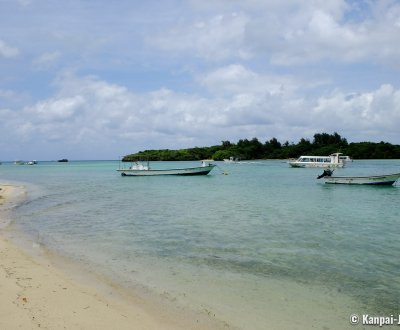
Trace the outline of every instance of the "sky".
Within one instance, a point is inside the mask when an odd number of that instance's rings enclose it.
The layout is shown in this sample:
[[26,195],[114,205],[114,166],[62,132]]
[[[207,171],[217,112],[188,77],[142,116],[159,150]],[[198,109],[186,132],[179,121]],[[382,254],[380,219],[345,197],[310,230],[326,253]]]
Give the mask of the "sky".
[[256,137],[263,143],[274,137],[281,141],[298,142],[301,138],[312,139],[315,133],[338,133],[350,142],[366,141],[400,143],[400,0],[223,0],[172,0],[154,1],[124,0],[114,1],[92,0],[0,0],[0,160],[101,159],[117,159],[121,156],[147,149],[173,149],[217,145],[226,140],[233,142]]

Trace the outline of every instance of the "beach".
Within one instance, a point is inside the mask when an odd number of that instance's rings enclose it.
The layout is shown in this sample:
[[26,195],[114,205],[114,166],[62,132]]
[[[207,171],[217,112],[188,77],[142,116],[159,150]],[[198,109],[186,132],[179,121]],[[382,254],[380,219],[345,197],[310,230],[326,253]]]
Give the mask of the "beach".
[[[43,255],[35,257],[22,249],[9,239],[2,228],[0,235],[0,329],[7,329],[163,329],[198,329],[219,328],[217,324],[212,324],[201,315],[196,316],[187,314],[187,317],[171,310],[165,310],[159,306],[155,307],[140,298],[128,294],[124,294],[123,290],[92,275],[84,274],[85,280],[77,281],[77,274],[67,274],[56,267],[51,259]],[[0,207],[7,207],[7,203],[14,203],[15,199],[21,199],[24,194],[23,188],[2,184],[0,192]]]

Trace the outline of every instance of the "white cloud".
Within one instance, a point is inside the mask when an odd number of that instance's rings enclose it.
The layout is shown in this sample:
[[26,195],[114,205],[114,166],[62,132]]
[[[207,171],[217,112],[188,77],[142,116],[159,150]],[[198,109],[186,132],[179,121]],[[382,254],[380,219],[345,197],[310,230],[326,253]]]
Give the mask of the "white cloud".
[[[261,35],[254,29],[261,30],[264,24],[261,20],[256,20],[253,27],[249,29],[257,38],[250,41],[258,46],[258,52],[270,51],[272,63],[283,65],[314,63],[326,59],[335,62],[344,62],[351,63],[359,61],[368,61],[386,63],[392,63],[394,59],[398,66],[400,62],[394,58],[400,55],[399,51],[400,36],[398,22],[400,3],[386,1],[370,2],[363,10],[368,13],[360,13],[357,2],[347,4],[343,1],[330,1],[331,6],[318,2],[298,6],[298,10],[293,10],[287,15],[280,16],[280,21],[276,20],[272,27],[273,33],[266,39],[262,39]],[[335,2],[338,6],[334,6]]]
[[198,81],[209,90],[212,94],[240,94],[242,93],[275,95],[285,93],[289,93],[298,88],[301,83],[296,83],[294,78],[283,75],[262,75],[248,69],[242,65],[238,64],[232,64],[217,69],[213,71],[203,74],[198,77]]
[[248,50],[243,47],[243,41],[245,34],[245,29],[248,19],[246,15],[234,13],[224,14],[216,15],[210,18],[199,19],[193,22],[189,21],[181,22],[169,30],[154,37],[148,38],[148,43],[161,49],[169,51],[188,53],[193,52],[199,56],[211,61],[216,61],[234,57],[245,59],[249,58],[251,55]]
[[67,97],[56,99],[52,99],[40,102],[31,107],[25,108],[25,113],[31,118],[38,122],[57,122],[61,121],[70,120],[74,117],[79,113],[80,109],[83,109],[85,102],[82,96],[78,95],[73,97]]
[[190,53],[210,62],[228,60],[263,58],[267,62],[280,65],[303,65],[325,60],[349,63],[366,60],[385,64],[395,62],[400,66],[400,50],[397,46],[400,42],[400,3],[391,1],[381,1],[360,3],[341,0],[322,1],[318,0],[308,1],[263,1],[254,0],[243,2],[221,1],[205,4],[192,3],[192,11],[198,11],[204,17],[186,21],[179,20],[172,26],[147,39],[151,45],[165,51],[171,51],[181,56],[186,56]]
[[400,90],[396,90],[393,86],[386,84],[373,91],[355,94],[348,94],[343,92],[337,91],[328,96],[320,97],[313,111],[312,123],[316,125],[320,124],[327,129],[345,130],[359,136],[363,136],[366,141],[372,138],[376,140],[383,139],[390,136],[398,136],[400,117]]
[[7,44],[7,43],[0,39],[0,57],[9,58],[13,58],[19,55],[19,53],[18,49]]
[[[108,151],[116,143],[130,149],[125,152],[131,152],[148,148],[175,148],[219,143],[220,139],[233,139],[257,137],[261,139],[268,139],[274,136],[280,139],[296,140],[314,133],[324,131],[330,132],[337,131],[345,137],[350,137],[346,133],[358,131],[358,138],[381,140],[383,131],[388,136],[398,136],[398,124],[400,120],[400,91],[389,85],[382,85],[378,89],[357,94],[350,94],[338,91],[317,99],[305,99],[301,94],[301,89],[275,94],[248,90],[244,93],[232,88],[229,93],[206,99],[200,96],[178,93],[165,88],[146,93],[138,94],[122,86],[111,84],[92,77],[79,77],[67,75],[57,81],[58,92],[56,96],[39,102],[20,111],[1,110],[0,114],[2,130],[14,137],[12,142],[38,140],[48,144],[81,145],[91,146],[92,152],[99,152],[98,145]],[[231,68],[234,81],[244,77],[257,80],[261,78],[243,68]]]

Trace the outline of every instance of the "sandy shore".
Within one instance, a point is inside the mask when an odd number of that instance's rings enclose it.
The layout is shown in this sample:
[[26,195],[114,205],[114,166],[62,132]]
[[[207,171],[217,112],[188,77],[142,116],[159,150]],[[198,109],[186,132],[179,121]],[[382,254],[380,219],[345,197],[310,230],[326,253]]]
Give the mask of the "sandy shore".
[[[102,289],[95,285],[86,285],[78,281],[71,275],[62,271],[46,258],[36,258],[23,250],[4,235],[4,227],[0,232],[0,329],[125,329],[200,329],[221,328],[199,315],[179,315],[179,311],[164,310],[162,304],[158,306],[152,305],[140,298],[124,294],[120,289],[102,284]],[[21,187],[15,187],[11,185],[0,185],[0,207],[4,209],[11,202],[24,194]],[[86,282],[93,280],[86,278]]]

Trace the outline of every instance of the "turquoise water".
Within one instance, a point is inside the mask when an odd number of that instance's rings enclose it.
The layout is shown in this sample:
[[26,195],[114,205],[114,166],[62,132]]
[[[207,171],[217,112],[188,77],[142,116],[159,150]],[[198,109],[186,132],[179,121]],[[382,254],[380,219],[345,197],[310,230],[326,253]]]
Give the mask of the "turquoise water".
[[[244,301],[262,318],[266,297],[256,293],[268,285],[268,281],[280,280],[298,285],[305,290],[319,288],[328,295],[344,295],[356,303],[343,318],[347,320],[354,308],[362,308],[362,312],[375,313],[400,314],[400,266],[398,260],[400,249],[400,187],[382,187],[326,185],[315,179],[321,169],[292,169],[283,161],[261,161],[244,164],[218,165],[230,175],[221,175],[221,168],[215,168],[209,176],[189,177],[122,177],[116,172],[118,161],[79,161],[67,163],[42,162],[35,166],[18,166],[3,163],[0,167],[0,181],[24,183],[28,190],[28,200],[13,211],[13,225],[50,249],[84,263],[128,287],[140,286],[161,293],[166,293],[170,299],[179,303],[215,310],[221,313],[221,318],[235,318],[223,309],[236,298],[238,307]],[[338,175],[362,175],[400,172],[400,161],[355,161],[345,168],[335,170]],[[198,164],[193,162],[154,162],[153,167],[184,167]],[[242,289],[234,294],[233,284],[242,283]],[[241,315],[236,309],[230,313]]]

